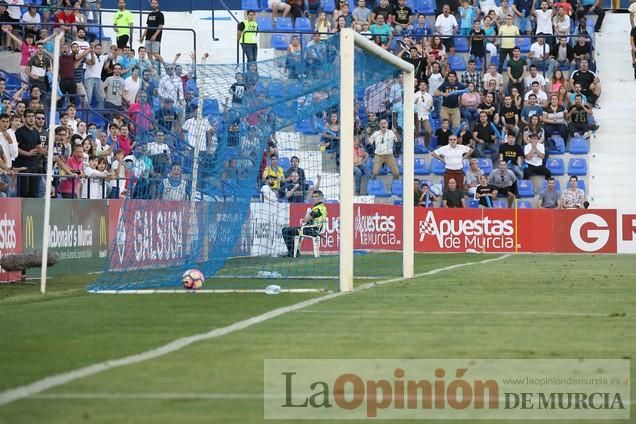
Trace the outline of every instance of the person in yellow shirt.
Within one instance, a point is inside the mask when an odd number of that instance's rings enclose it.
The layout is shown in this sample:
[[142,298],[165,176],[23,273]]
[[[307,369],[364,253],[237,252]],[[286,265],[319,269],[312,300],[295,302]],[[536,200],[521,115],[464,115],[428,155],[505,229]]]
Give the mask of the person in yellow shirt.
[[504,63],[508,56],[512,59],[512,54],[513,50],[516,45],[516,37],[520,35],[519,29],[513,23],[513,16],[507,16],[504,25],[501,26],[499,30],[499,35],[502,36],[499,51],[499,59],[498,72],[502,73]]
[[134,22],[132,13],[126,9],[126,4],[125,0],[118,0],[118,10],[114,16],[114,30],[116,34],[116,40],[117,46],[121,54],[121,52],[125,46],[129,45],[130,38],[132,34],[132,27]]
[[270,156],[270,164],[263,172],[262,180],[266,181],[267,177],[273,177],[274,182],[271,186],[272,189],[276,191],[280,189],[281,183],[284,179],[284,172],[283,168],[277,165],[277,161],[278,157],[275,153]]

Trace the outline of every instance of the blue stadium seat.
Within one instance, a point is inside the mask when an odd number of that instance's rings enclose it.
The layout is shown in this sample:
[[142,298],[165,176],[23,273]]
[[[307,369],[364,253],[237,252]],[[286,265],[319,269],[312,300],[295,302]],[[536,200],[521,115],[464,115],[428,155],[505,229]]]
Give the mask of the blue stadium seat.
[[433,158],[431,162],[431,173],[435,174],[436,175],[443,175],[445,172],[445,166],[443,162],[435,158]]
[[448,56],[448,62],[452,71],[465,71],[467,68],[467,64],[465,59],[464,56],[456,55],[454,56]]
[[582,158],[571,158],[568,163],[568,174],[572,176],[585,176],[587,173],[587,161]]
[[392,183],[391,193],[396,196],[402,197],[403,195],[403,181],[401,180],[394,180]]
[[414,4],[415,8],[418,13],[422,13],[426,15],[431,15],[435,13],[435,3],[431,0],[414,0]]
[[284,96],[284,82],[280,80],[272,80],[269,85],[268,88],[268,95],[271,97],[280,97]]
[[586,139],[577,137],[570,140],[569,151],[572,154],[589,154],[589,141]]
[[292,21],[290,17],[281,17],[277,18],[275,27],[279,30],[293,30],[293,26]]
[[403,200],[399,199],[395,200],[393,202],[394,205],[401,205],[403,204]]
[[508,201],[505,199],[497,199],[493,201],[492,206],[494,208],[508,208]]
[[493,65],[498,66],[499,60],[498,56],[494,55],[496,56],[491,56],[490,61],[490,65]]
[[5,86],[7,91],[11,91],[18,90],[21,86],[21,78],[19,75],[15,74],[7,73],[6,76],[6,86]]
[[217,99],[204,99],[203,102],[203,107],[202,112],[205,117],[209,116],[217,115],[221,112],[220,111]]
[[584,180],[582,179],[578,179],[577,182],[577,187],[582,190],[585,191],[586,191],[586,185]]
[[288,47],[288,42],[287,37],[283,34],[273,34],[271,39],[271,43],[272,47],[276,50],[284,50],[286,51]]
[[561,176],[565,174],[565,166],[564,162],[562,158],[549,158],[546,164],[546,166],[551,172],[553,176]]
[[270,9],[268,4],[268,0],[260,0],[260,5],[261,5],[260,9],[263,11],[270,11],[271,13],[271,9]]
[[317,133],[314,128],[311,118],[307,118],[297,123],[296,126],[297,131],[301,132],[304,134],[317,134]]
[[468,198],[467,200],[467,204],[468,208],[478,208],[479,204],[479,201],[473,198]]
[[376,179],[370,179],[367,184],[367,194],[382,197],[390,197],[392,194],[387,192],[385,187],[383,181]]
[[278,166],[282,167],[284,171],[291,167],[291,165],[290,158],[284,157],[279,157],[278,160]]
[[527,180],[518,180],[517,183],[519,195],[522,198],[531,198],[535,196],[534,187],[531,181]]
[[415,139],[414,148],[414,152],[417,154],[425,154],[429,152],[429,151],[426,146],[424,140],[424,138],[420,137],[419,137]]
[[248,10],[252,10],[259,11],[261,10],[261,6],[259,4],[258,0],[241,0],[241,9],[245,11]]
[[527,37],[523,37],[521,38],[517,38],[516,41],[517,45],[520,49],[522,53],[527,53],[530,51],[531,43],[531,39]]
[[548,149],[548,153],[552,155],[555,154],[564,154],[565,152],[565,143],[562,137],[560,136],[552,136],[550,137],[554,144],[554,146]]
[[[555,190],[559,192],[561,191],[561,186],[560,181],[561,180],[555,179]],[[546,190],[547,186],[547,180],[544,180],[542,184],[542,186],[541,191],[542,191]]]
[[489,158],[478,158],[478,163],[479,167],[484,174],[488,175],[492,172],[493,168],[492,160]]
[[465,53],[469,52],[469,43],[467,38],[465,37],[458,37],[454,40],[455,44],[455,48],[457,53]]
[[[438,147],[438,140],[437,136],[433,135],[431,137],[430,146],[430,150],[433,151]],[[434,120],[431,120],[431,124],[433,124]],[[435,131],[435,129],[432,130]]]
[[416,158],[414,162],[414,174],[417,175],[428,175],[431,173],[430,172],[424,159]]
[[260,30],[272,30],[274,29],[271,17],[267,16],[268,17],[257,17],[256,19],[259,31]]
[[334,0],[321,0],[322,6],[321,8],[325,13],[330,14],[335,10],[335,4]]
[[520,208],[527,209],[531,209],[532,207],[532,205],[530,201],[526,200],[521,200],[517,202],[517,208],[522,209]]
[[299,31],[306,32],[312,32],[312,28],[310,19],[305,17],[299,17],[301,18],[296,18],[295,23],[295,29]]

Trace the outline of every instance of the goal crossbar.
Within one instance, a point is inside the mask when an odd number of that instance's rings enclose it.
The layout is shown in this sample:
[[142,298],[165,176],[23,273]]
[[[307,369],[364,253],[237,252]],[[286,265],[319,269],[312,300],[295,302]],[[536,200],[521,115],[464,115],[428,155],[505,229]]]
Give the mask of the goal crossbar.
[[340,247],[339,277],[340,291],[353,291],[354,251],[354,225],[353,202],[354,188],[353,165],[354,156],[353,151],[355,86],[355,47],[360,48],[402,71],[403,75],[403,105],[404,117],[403,140],[403,180],[402,271],[403,278],[411,278],[414,274],[414,212],[413,208],[414,154],[414,104],[413,100],[414,74],[413,66],[383,49],[350,28],[345,28],[340,31],[340,120],[341,124],[340,165]]

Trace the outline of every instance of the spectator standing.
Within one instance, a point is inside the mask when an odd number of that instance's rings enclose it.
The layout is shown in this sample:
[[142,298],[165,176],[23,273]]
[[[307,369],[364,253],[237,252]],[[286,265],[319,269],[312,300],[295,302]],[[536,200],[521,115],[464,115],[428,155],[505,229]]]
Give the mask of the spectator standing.
[[58,155],[55,155],[55,160],[59,168],[64,172],[66,176],[62,178],[58,186],[57,190],[61,197],[68,199],[78,198],[79,193],[81,193],[81,184],[80,177],[85,177],[84,172],[84,162],[83,155],[84,153],[82,145],[79,144],[72,147],[72,154],[66,161]]
[[[256,11],[252,10],[248,10],[246,14],[246,19],[239,23],[237,27],[237,36],[238,40],[241,45],[244,54],[248,62],[255,62],[257,59],[257,37],[258,25],[255,20]],[[289,13],[289,10],[286,10],[285,15]],[[273,14],[276,12],[274,9]]]
[[499,36],[501,36],[501,43],[499,51],[499,64],[498,73],[502,72],[504,63],[507,58],[513,59],[513,54],[516,43],[516,39],[520,34],[519,30],[513,23],[513,17],[508,15],[505,19],[505,24],[499,28]]
[[391,171],[394,181],[399,179],[399,172],[395,158],[393,154],[394,144],[397,140],[397,137],[393,131],[388,128],[388,122],[385,118],[380,121],[380,129],[371,135],[367,143],[375,146],[374,153],[373,174],[373,178],[376,178],[380,170],[384,164],[388,165]]
[[456,34],[458,30],[458,24],[455,16],[450,13],[450,7],[448,4],[444,4],[442,8],[442,13],[438,15],[435,21],[435,29],[437,34],[439,34],[446,49],[449,50],[454,46],[454,41],[452,36]]
[[[40,170],[41,156],[44,153],[40,143],[40,135],[35,126],[35,112],[28,109],[25,113],[25,125],[16,130],[15,135],[18,145],[18,155],[13,164],[18,167],[24,167],[27,172],[32,173],[36,173]],[[23,197],[32,198],[37,197],[40,177],[35,176],[21,176],[19,179],[19,187],[18,196]]]
[[104,82],[102,88],[104,92],[104,105],[106,109],[110,109],[116,111],[122,111],[124,107],[123,91],[124,87],[124,80],[120,77],[122,68],[120,64],[115,64],[113,70],[113,76],[108,77]]
[[158,197],[164,200],[181,201],[187,200],[190,195],[191,188],[188,183],[183,177],[181,167],[178,163],[174,163],[171,167],[170,173],[167,177],[163,179],[159,187]]
[[449,137],[449,145],[440,147],[431,153],[434,158],[443,162],[445,166],[444,181],[444,187],[448,187],[449,181],[454,180],[458,187],[463,188],[464,183],[463,160],[469,157],[474,150],[470,147],[458,144],[458,138],[454,134]]
[[366,151],[362,145],[361,147],[359,135],[354,138],[354,168],[355,194],[359,195],[361,191],[361,184],[362,178],[365,174],[365,166],[369,157]]
[[515,134],[509,133],[506,137],[507,142],[499,146],[499,160],[505,162],[509,170],[513,172],[518,179],[523,179],[524,150],[520,145],[516,144],[516,139]]
[[445,82],[439,87],[435,93],[436,96],[443,96],[440,117],[443,119],[448,119],[453,130],[458,128],[461,120],[461,116],[459,106],[459,100],[462,93],[466,88],[465,86],[457,81],[457,75],[454,71],[450,71],[447,76]]
[[414,95],[415,111],[417,116],[416,129],[417,134],[424,132],[425,145],[429,148],[432,132],[432,127],[430,123],[430,114],[433,109],[433,98],[428,91],[428,84],[423,81],[419,83],[419,90]]
[[25,39],[27,34],[32,34],[35,39],[38,35],[38,33],[41,28],[41,15],[37,12],[37,8],[32,5],[30,5],[25,13],[22,14],[21,21],[24,25],[23,25],[25,32]]
[[126,46],[130,44],[132,32],[132,26],[134,25],[134,21],[132,13],[126,9],[126,4],[125,0],[118,0],[118,10],[114,15],[114,19],[113,24],[116,37],[117,48],[121,51]]
[[166,74],[160,79],[158,90],[159,96],[164,99],[170,98],[175,105],[180,105],[184,99],[183,86],[182,80],[177,76],[175,74],[174,69],[174,65],[170,64],[165,66]]
[[90,50],[86,60],[86,69],[84,75],[84,84],[86,92],[86,103],[90,108],[94,97],[96,102],[96,108],[101,110],[104,106],[104,100],[101,75],[106,59],[105,55],[102,55],[102,45],[98,42]]
[[10,115],[4,113],[0,115],[0,149],[2,152],[3,168],[5,172],[11,171],[13,165],[13,161],[18,157],[19,153],[18,143],[14,132],[10,128]]
[[540,8],[534,11],[534,15],[536,19],[536,26],[535,35],[553,35],[552,17],[553,19],[553,9],[549,9],[549,5],[547,0],[542,0],[540,4]]
[[151,7],[151,11],[147,17],[146,24],[147,28],[143,32],[140,38],[140,43],[144,42],[145,38],[145,44],[144,44],[146,52],[151,60],[160,60],[160,52],[163,29],[165,22],[164,14],[159,9],[159,0],[151,0],[150,3]]
[[508,77],[508,87],[509,91],[513,88],[517,89],[521,96],[525,91],[524,82],[527,72],[527,64],[526,60],[521,57],[521,53],[519,47],[514,47],[513,52],[513,56],[508,62],[508,67],[507,71]]
[[52,62],[51,61],[45,52],[44,45],[41,41],[36,44],[36,54],[28,61],[26,72],[29,77],[29,85],[39,87],[42,92],[49,92],[45,79],[46,72],[50,70]]

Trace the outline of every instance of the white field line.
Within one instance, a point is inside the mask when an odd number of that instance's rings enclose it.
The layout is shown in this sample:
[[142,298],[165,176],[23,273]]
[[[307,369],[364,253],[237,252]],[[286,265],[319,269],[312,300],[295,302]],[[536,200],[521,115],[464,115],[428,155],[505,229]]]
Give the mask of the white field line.
[[[108,370],[138,363],[157,358],[182,349],[194,343],[219,337],[241,330],[288,313],[308,307],[318,303],[348,294],[344,292],[337,292],[276,309],[257,316],[240,321],[225,327],[215,329],[208,332],[177,339],[160,347],[114,360],[109,360],[45,378],[26,385],[0,392],[0,407],[20,399],[35,395],[49,389]],[[412,278],[417,278],[472,265],[490,263],[508,258],[511,254],[506,254],[498,257],[476,262],[468,262],[435,269],[416,275]],[[366,284],[356,287],[353,292],[357,292],[377,286],[406,280],[406,278],[400,277]]]
[[[49,394],[37,394],[29,397],[29,399],[62,400],[261,400],[265,399],[264,394],[252,393],[254,394],[246,393],[51,393]],[[272,399],[276,397],[271,396]]]
[[301,310],[294,313],[318,314],[339,315],[374,315],[378,314],[385,315],[521,315],[544,316],[569,316],[582,317],[587,316],[610,317],[613,313],[585,312],[571,312],[529,311],[391,311],[371,310],[349,311],[323,310]]

